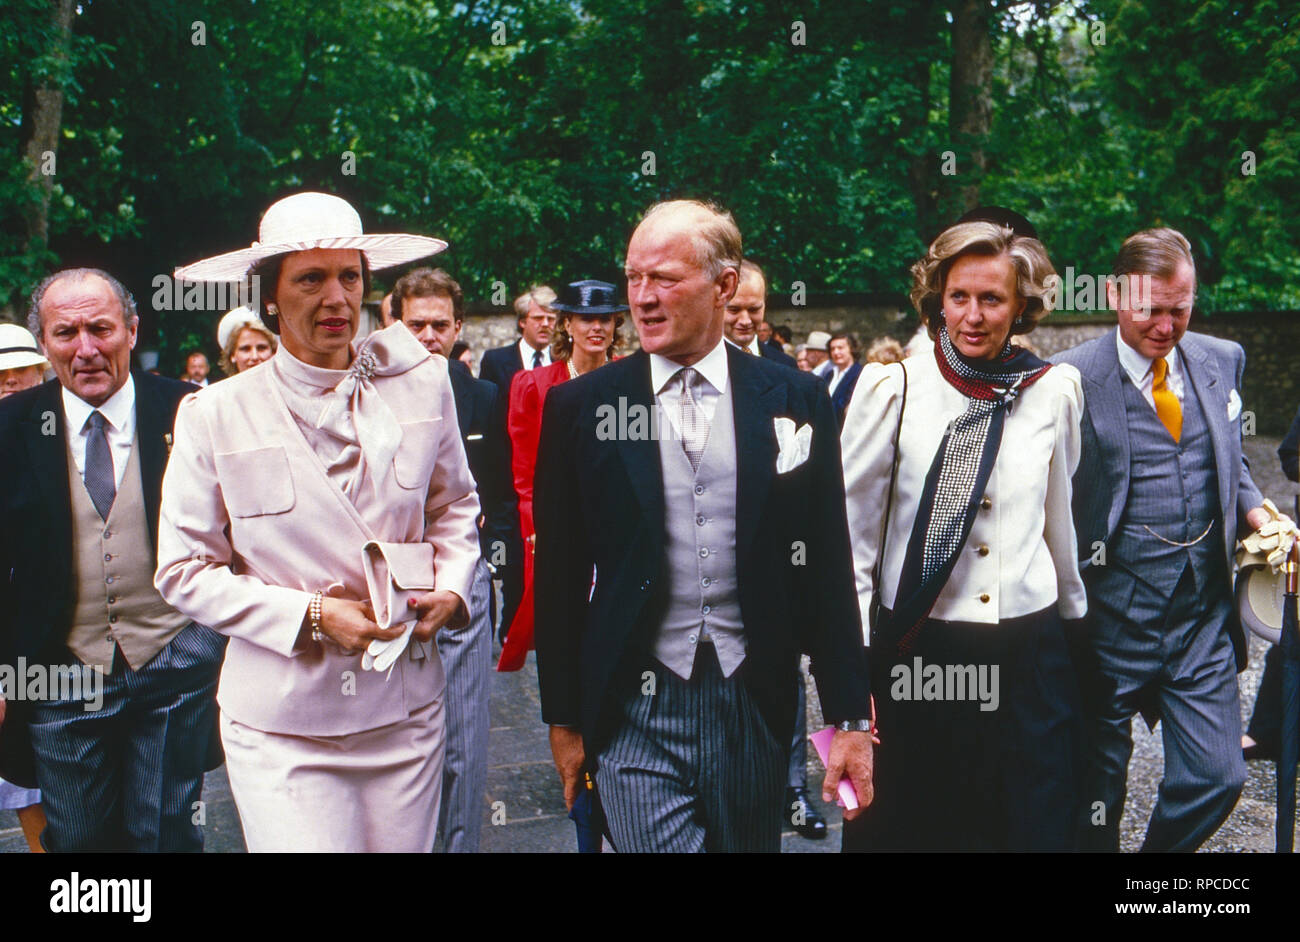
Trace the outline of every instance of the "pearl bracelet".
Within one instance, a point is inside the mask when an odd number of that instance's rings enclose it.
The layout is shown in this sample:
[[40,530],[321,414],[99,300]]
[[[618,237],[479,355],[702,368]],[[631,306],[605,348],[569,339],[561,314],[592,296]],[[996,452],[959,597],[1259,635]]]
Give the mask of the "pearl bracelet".
[[323,596],[322,590],[317,590],[313,595],[309,605],[309,616],[311,632],[311,637],[314,642],[321,643],[326,639],[321,630],[321,623]]

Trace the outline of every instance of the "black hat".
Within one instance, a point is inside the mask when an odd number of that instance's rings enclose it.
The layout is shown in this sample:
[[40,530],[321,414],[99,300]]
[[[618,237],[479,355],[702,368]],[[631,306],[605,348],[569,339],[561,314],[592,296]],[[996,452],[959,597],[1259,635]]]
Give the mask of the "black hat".
[[573,282],[563,286],[558,293],[556,300],[550,306],[555,312],[583,315],[601,315],[619,313],[628,311],[628,306],[618,300],[617,289],[613,284],[597,280],[588,279]]
[[996,206],[981,206],[967,212],[957,222],[964,223],[976,221],[989,222],[1012,230],[1018,236],[1038,239],[1037,229],[1025,216],[1008,208]]

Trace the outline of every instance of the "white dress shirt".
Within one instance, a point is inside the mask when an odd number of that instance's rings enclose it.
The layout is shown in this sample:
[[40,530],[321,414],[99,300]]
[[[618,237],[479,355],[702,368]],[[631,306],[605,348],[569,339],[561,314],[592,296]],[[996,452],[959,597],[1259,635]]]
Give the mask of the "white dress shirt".
[[[1075,531],[1071,509],[1071,478],[1079,462],[1083,397],[1078,370],[1068,365],[1056,365],[1020,396],[1005,421],[1001,447],[970,532],[930,616],[940,620],[990,624],[1040,611],[1056,602],[1061,618],[1074,619],[1086,614],[1086,595],[1077,564]],[[871,599],[876,587],[871,579],[879,548],[902,391],[899,365],[865,364],[847,413],[841,438],[848,520],[863,627],[866,633]],[[901,453],[879,589],[883,606],[892,608],[927,475],[948,423],[964,412],[969,400],[942,377],[932,348],[907,359],[907,401],[900,438]]]
[[[1116,331],[1119,361],[1126,374],[1142,394],[1146,401],[1155,408],[1153,393],[1154,376],[1152,371],[1153,359],[1147,357],[1134,349],[1125,342],[1120,334]],[[1184,386],[1180,359],[1175,348],[1164,358],[1167,364],[1166,385],[1176,396],[1180,403],[1184,401]]]
[[[97,409],[106,417],[105,432],[114,468],[115,486],[120,489],[125,473],[136,429],[134,378],[129,373],[123,386]],[[90,432],[86,424],[91,414],[96,408],[71,392],[67,387],[62,387],[62,400],[69,445],[77,472],[84,480],[86,450]]]
[[829,381],[829,394],[833,395],[837,387],[844,377],[849,367],[840,369],[832,367],[833,371]]
[[[724,341],[720,340],[717,345],[703,358],[692,366],[705,381],[699,385],[697,403],[711,426],[717,405],[729,383],[729,371]],[[683,369],[682,365],[657,354],[650,354],[652,388],[655,393],[656,402],[665,415],[675,434],[680,438],[679,420],[681,399],[681,381],[677,374]]]
[[530,370],[534,368],[533,363],[534,354],[538,352],[542,354],[540,365],[542,367],[549,366],[552,362],[549,344],[540,351],[535,350],[526,340],[521,338],[518,344],[524,369]]

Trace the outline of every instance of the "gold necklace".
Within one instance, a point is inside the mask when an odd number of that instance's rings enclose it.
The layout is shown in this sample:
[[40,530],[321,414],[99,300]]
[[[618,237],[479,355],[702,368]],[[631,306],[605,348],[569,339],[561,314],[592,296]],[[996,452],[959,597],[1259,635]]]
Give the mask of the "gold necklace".
[[570,379],[578,378],[579,374],[574,365],[572,359],[566,360],[566,362]]

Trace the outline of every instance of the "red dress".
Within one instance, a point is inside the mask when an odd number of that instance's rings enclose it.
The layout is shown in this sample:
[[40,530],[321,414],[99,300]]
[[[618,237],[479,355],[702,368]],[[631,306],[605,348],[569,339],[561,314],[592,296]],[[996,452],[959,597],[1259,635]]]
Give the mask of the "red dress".
[[511,442],[513,479],[518,498],[518,509],[521,532],[524,542],[524,585],[520,603],[510,627],[497,668],[498,672],[520,670],[533,646],[534,626],[533,565],[533,484],[545,397],[550,388],[569,379],[568,361],[558,361],[546,367],[518,371],[511,382],[507,426]]

